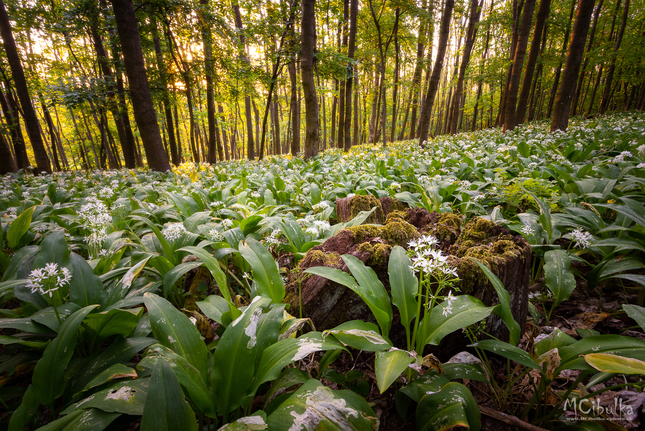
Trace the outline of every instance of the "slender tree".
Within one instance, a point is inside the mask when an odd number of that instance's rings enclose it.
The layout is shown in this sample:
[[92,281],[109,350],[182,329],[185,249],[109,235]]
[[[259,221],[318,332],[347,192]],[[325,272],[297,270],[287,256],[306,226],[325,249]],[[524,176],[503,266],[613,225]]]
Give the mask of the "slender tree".
[[358,0],[350,0],[350,23],[349,28],[348,55],[349,61],[347,67],[347,75],[345,93],[345,99],[344,134],[344,150],[348,152],[352,145],[351,131],[352,103],[352,94],[356,71],[354,61],[356,45],[356,36],[358,9]]
[[170,171],[170,166],[167,155],[164,150],[149,87],[137,23],[132,0],[111,0],[113,7],[117,29],[122,49],[125,67],[128,78],[131,98],[136,123],[139,129],[149,167],[156,171]]
[[456,86],[454,93],[451,111],[452,115],[450,123],[450,134],[457,134],[458,122],[460,116],[463,86],[466,69],[469,63],[470,57],[477,32],[477,27],[481,13],[481,3],[477,0],[471,0],[471,7],[465,45]]
[[27,133],[31,142],[36,162],[36,167],[38,172],[52,173],[49,159],[40,131],[40,127],[37,115],[31,100],[22,65],[16,46],[7,12],[3,1],[0,0],[0,34],[2,38],[9,65],[11,70],[17,95],[21,105]]
[[578,74],[582,60],[586,38],[590,23],[595,0],[579,0],[575,21],[573,25],[573,30],[560,86],[558,92],[551,124],[551,131],[567,129],[570,109],[570,104],[574,95]]
[[439,82],[443,66],[450,28],[450,23],[452,15],[452,11],[454,6],[454,0],[445,0],[444,8],[441,19],[440,36],[439,42],[437,50],[437,55],[428,87],[421,110],[419,128],[419,142],[421,146],[428,140],[430,121],[430,116],[437,91],[439,86]]
[[621,25],[620,29],[616,37],[616,40],[613,49],[610,63],[605,82],[605,87],[599,109],[600,113],[605,113],[609,107],[611,96],[613,76],[614,77],[617,54],[621,44],[625,30],[629,11],[630,0],[625,0]]
[[316,41],[315,0],[302,0],[302,6],[301,37],[301,75],[305,106],[305,113],[306,129],[304,155],[305,159],[312,157],[317,155],[319,150],[319,111],[314,74],[315,61],[314,52]]

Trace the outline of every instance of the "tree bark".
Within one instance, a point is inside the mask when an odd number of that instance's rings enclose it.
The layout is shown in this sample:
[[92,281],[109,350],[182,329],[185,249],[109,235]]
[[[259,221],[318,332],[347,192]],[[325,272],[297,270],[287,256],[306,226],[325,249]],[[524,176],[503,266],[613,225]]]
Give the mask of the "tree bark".
[[15,161],[8,143],[5,138],[4,134],[0,133],[0,175],[3,175],[7,173],[14,172],[18,172],[18,167]]
[[589,27],[595,0],[579,0],[577,12],[565,65],[562,75],[562,81],[558,93],[551,125],[551,131],[560,130],[567,130],[571,102],[575,91],[575,86],[582,59],[587,34]]
[[458,127],[459,114],[461,111],[462,94],[465,74],[469,61],[475,39],[477,34],[477,30],[476,26],[479,21],[481,13],[481,7],[482,3],[477,0],[471,0],[471,7],[466,39],[464,46],[464,50],[460,68],[451,110],[452,116],[450,123],[450,134],[453,135],[457,133]]
[[[349,60],[347,68],[347,74],[345,94],[344,139],[343,147],[345,151],[349,151],[352,145],[352,139],[350,131],[351,126],[352,106],[352,94],[356,71],[355,70],[355,65],[353,61],[355,54],[358,7],[358,0],[350,0],[350,23],[349,30],[348,53]],[[356,129],[357,125],[355,120],[354,134],[356,134]]]
[[514,115],[514,124],[522,124],[526,114],[531,85],[540,48],[543,30],[550,11],[551,0],[541,0],[536,17],[533,35],[521,89],[519,97],[516,111]]
[[516,125],[516,119],[515,117],[517,100],[526,49],[530,32],[530,26],[535,4],[535,0],[526,0],[524,5],[520,30],[517,42],[510,81],[508,86],[504,117],[504,123],[503,130],[513,130]]
[[181,163],[178,151],[177,150],[177,143],[175,135],[172,112],[167,83],[167,72],[162,53],[160,40],[155,19],[152,20],[153,34],[153,41],[158,70],[160,77],[160,82],[163,94],[162,99],[167,130],[168,130],[171,159],[173,165],[177,166]]
[[305,106],[305,114],[306,128],[304,158],[307,159],[317,155],[319,147],[319,111],[314,74],[315,61],[314,52],[316,44],[315,1],[315,0],[302,0],[301,43],[301,75]]
[[[346,97],[346,90],[347,74],[339,81],[339,93],[338,126],[338,136],[336,146],[338,148],[344,148],[345,139],[344,137],[345,133]],[[340,48],[341,52],[345,52],[348,45],[348,31],[349,9],[349,0],[342,0],[343,4],[343,19],[341,29],[342,31]]]
[[600,113],[603,114],[608,110],[611,97],[611,89],[615,68],[617,53],[620,47],[624,33],[629,11],[630,0],[625,0],[621,26],[616,39],[612,53],[610,65],[606,76],[605,87],[601,101],[600,108]]
[[4,3],[0,0],[0,34],[2,38],[9,65],[11,69],[16,91],[22,108],[22,112],[27,133],[33,148],[37,171],[38,173],[43,172],[50,173],[52,172],[49,158],[42,139],[38,118],[32,103],[22,65],[16,46],[8,16]]
[[[578,112],[582,112],[582,106],[578,106],[579,104],[584,105],[584,97],[581,103],[580,98],[582,94],[585,75],[589,59],[589,53],[592,49],[596,31],[598,20],[603,4],[603,0],[600,0],[595,9],[593,17],[593,22],[590,30],[589,41],[586,48],[585,56],[578,81],[575,96],[572,105],[571,115],[574,116]],[[586,95],[586,88],[585,90],[585,97]]]
[[288,65],[288,69],[291,89],[290,99],[291,121],[292,134],[290,146],[291,155],[296,157],[300,150],[300,110],[298,97],[297,80],[295,52]]
[[16,162],[18,169],[26,169],[29,165],[29,159],[27,155],[26,148],[20,125],[19,117],[11,98],[10,89],[7,87],[7,94],[4,94],[0,88],[0,105],[4,114],[10,134],[13,146]]
[[422,107],[420,116],[419,133],[419,144],[423,146],[428,137],[430,121],[430,116],[434,101],[438,87],[444,59],[449,34],[451,17],[454,4],[454,0],[446,0],[442,15],[439,41],[436,60],[434,65],[427,92]]
[[[417,112],[419,104],[419,98],[421,78],[422,77],[425,52],[425,46],[428,32],[432,36],[432,30],[428,31],[428,29],[432,29],[432,16],[434,1],[430,1],[428,8],[428,13],[430,22],[426,24],[425,20],[422,20],[419,31],[419,34],[417,42],[417,48],[415,69],[412,80],[411,97],[411,109],[410,130],[408,139],[413,139],[416,137],[417,125]],[[426,0],[424,0],[422,6],[425,11],[426,8]]]
[[[244,31],[241,19],[239,5],[236,0],[233,0],[232,6],[234,12],[236,29],[238,33],[239,49],[239,56],[241,60],[245,65],[247,72],[250,67],[250,62],[246,54],[246,39],[243,32]],[[250,95],[246,94],[244,99],[245,107],[246,124],[247,134],[247,155],[249,160],[255,160],[255,146],[253,136],[253,121]]]
[[149,87],[137,23],[132,0],[110,0],[113,6],[117,28],[122,49],[125,67],[128,78],[132,104],[136,122],[139,130],[150,169],[157,171],[166,171],[171,170],[167,155],[164,150]]

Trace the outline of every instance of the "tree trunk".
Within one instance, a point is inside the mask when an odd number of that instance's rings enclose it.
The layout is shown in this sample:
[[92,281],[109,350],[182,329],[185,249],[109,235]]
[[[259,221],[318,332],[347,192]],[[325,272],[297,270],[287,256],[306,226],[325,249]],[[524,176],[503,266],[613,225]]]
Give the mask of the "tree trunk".
[[444,6],[444,10],[442,14],[440,36],[436,60],[434,65],[427,92],[421,111],[419,129],[419,141],[420,145],[424,145],[428,138],[429,127],[430,123],[430,117],[440,78],[443,67],[443,63],[450,29],[450,23],[454,4],[454,0],[446,0]]
[[[428,32],[432,37],[432,30],[428,31],[428,28],[432,29],[432,18],[434,1],[430,1],[428,8],[428,13],[430,17],[430,22],[426,24],[425,20],[421,22],[417,44],[416,63],[411,85],[412,85],[411,92],[411,109],[410,130],[408,139],[413,139],[416,137],[417,121],[417,110],[419,103],[420,84],[423,71],[423,67],[425,52],[425,46]],[[423,0],[422,9],[426,10],[426,0]]]
[[450,134],[453,135],[457,133],[459,116],[461,109],[462,94],[466,69],[468,65],[473,46],[477,32],[476,26],[479,21],[481,13],[481,3],[477,0],[471,0],[471,7],[466,39],[464,46],[464,50],[460,68],[451,110],[452,116],[450,123]]
[[156,119],[156,115],[149,87],[135,14],[132,0],[110,0],[113,6],[117,28],[122,49],[125,67],[128,78],[132,104],[136,122],[139,130],[150,169],[157,171],[170,171],[170,165],[162,144],[159,127]]
[[[235,24],[238,35],[239,47],[239,57],[246,66],[246,73],[250,67],[250,62],[246,54],[246,44],[239,6],[236,0],[232,0],[233,2],[232,6],[233,8],[235,19]],[[247,138],[247,155],[249,160],[255,160],[255,146],[253,136],[253,121],[250,95],[246,94],[244,99],[245,107]]]
[[535,67],[540,49],[541,41],[544,30],[545,23],[550,11],[551,0],[541,0],[536,17],[533,35],[521,89],[519,97],[516,111],[514,115],[514,124],[523,124],[528,105],[528,100]]
[[5,138],[4,134],[0,133],[0,175],[3,175],[7,173],[14,172],[18,172],[18,167],[15,161],[8,143]]
[[[346,73],[340,81],[339,79],[339,93],[338,126],[338,135],[336,147],[339,148],[344,148],[345,139],[344,135],[345,135],[346,95],[346,89],[347,75]],[[341,52],[345,52],[348,45],[348,31],[349,9],[349,0],[342,0],[343,6],[343,19],[341,28],[342,32],[340,48]]]
[[[350,19],[348,53],[349,60],[347,68],[347,74],[345,94],[344,139],[343,147],[345,151],[349,151],[352,145],[352,139],[350,131],[351,126],[352,106],[352,98],[353,86],[356,74],[355,70],[355,66],[353,61],[355,53],[356,43],[357,18],[358,12],[358,0],[350,0]],[[354,136],[356,133],[357,125],[355,118],[354,131]]]
[[314,51],[316,44],[315,0],[302,0],[302,7],[301,36],[301,74],[305,105],[305,114],[306,128],[304,158],[307,159],[317,155],[319,146],[319,110],[314,77]]
[[300,113],[298,97],[297,80],[295,53],[288,64],[288,68],[291,90],[290,99],[291,121],[292,137],[290,147],[291,155],[295,157],[300,151]]
[[9,88],[8,87],[6,96],[0,88],[0,105],[4,114],[12,141],[16,162],[18,169],[26,169],[30,164],[25,145],[19,118],[18,114],[13,104]]
[[[582,102],[580,102],[580,97],[583,90],[582,90],[587,67],[589,60],[589,53],[592,49],[596,31],[598,20],[603,4],[603,0],[600,0],[595,10],[593,18],[593,22],[590,30],[589,41],[586,48],[585,56],[578,81],[575,96],[572,105],[572,110],[571,115],[574,116],[578,111],[582,112],[582,106],[578,106],[579,104],[584,105],[584,97]],[[585,96],[588,87],[585,90]]]
[[[94,49],[98,60],[99,66],[108,90],[109,106],[115,123],[126,165],[126,167],[132,169],[136,167],[134,151],[134,142],[131,130],[127,131],[124,116],[120,110],[120,104],[117,95],[119,88],[118,84],[115,79],[106,50],[100,35],[99,22],[98,18],[99,12],[98,7],[92,10],[91,22],[91,33]],[[127,119],[127,108],[124,115]],[[129,129],[129,120],[126,125]]]
[[562,75],[562,81],[558,93],[551,125],[551,131],[560,130],[567,130],[571,102],[575,91],[575,86],[582,59],[587,33],[588,31],[595,0],[579,0],[577,12],[565,65]]
[[535,0],[526,0],[524,5],[521,24],[512,68],[511,78],[508,85],[504,117],[503,130],[513,130],[516,125],[516,117],[515,119],[517,99],[526,49],[530,32],[530,26],[535,4]]
[[512,16],[513,20],[509,59],[510,63],[508,67],[505,81],[502,87],[500,98],[500,102],[497,120],[497,125],[504,125],[505,108],[512,75],[513,62],[517,45],[520,21],[520,16],[523,6],[524,0],[513,0],[512,9]]
[[[552,109],[555,102],[557,91],[559,84],[562,71],[562,60],[557,67],[555,76],[548,103],[547,112],[546,116],[551,118]],[[572,19],[576,4],[575,0],[571,2],[569,18],[567,22],[567,26],[563,40],[562,53],[567,49],[567,44],[569,41],[569,36],[571,28],[570,24]]]
[[8,16],[3,1],[0,0],[0,34],[2,38],[7,58],[15,85],[16,91],[22,107],[22,112],[25,123],[26,130],[33,148],[38,173],[42,172],[51,173],[51,168],[50,161],[41,136],[39,123],[36,112],[33,106],[27,85],[22,65],[16,46]]
[[624,33],[628,16],[630,0],[625,0],[621,26],[616,39],[612,54],[610,63],[605,82],[605,89],[601,100],[600,109],[600,113],[603,114],[608,110],[611,97],[611,89],[615,67],[616,59],[618,50],[620,47]]
[[163,93],[162,98],[163,105],[166,122],[166,126],[168,130],[170,151],[172,163],[177,166],[181,163],[177,147],[177,142],[175,136],[172,113],[167,84],[167,72],[162,53],[161,46],[156,23],[154,19],[152,20],[153,34],[153,41],[158,70],[159,72],[161,89]]

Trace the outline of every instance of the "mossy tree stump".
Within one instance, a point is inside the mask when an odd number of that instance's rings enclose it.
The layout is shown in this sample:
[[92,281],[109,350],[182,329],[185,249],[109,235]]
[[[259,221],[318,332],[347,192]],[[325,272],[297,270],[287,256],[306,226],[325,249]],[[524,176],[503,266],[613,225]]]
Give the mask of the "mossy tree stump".
[[[404,210],[391,210],[395,206],[390,206],[383,226],[363,225],[342,230],[335,236],[310,250],[290,276],[287,288],[287,300],[291,305],[291,313],[297,315],[300,306],[299,288],[301,292],[303,317],[311,318],[317,330],[328,329],[349,320],[375,321],[371,312],[357,294],[320,276],[304,274],[305,269],[316,266],[326,266],[348,271],[340,255],[351,254],[373,269],[385,287],[389,290],[389,280],[387,269],[390,251],[395,244],[406,248],[410,240],[421,235],[432,235],[438,238],[440,249],[449,256],[449,262],[456,267],[461,280],[454,287],[460,288],[459,294],[473,295],[489,306],[498,303],[496,292],[471,257],[485,263],[500,279],[511,295],[511,307],[514,317],[523,329],[527,316],[531,253],[529,245],[522,236],[514,236],[506,229],[488,220],[477,218],[462,227],[460,217],[450,213],[431,213],[421,208],[408,208]],[[508,340],[508,332],[500,318],[493,316],[487,321],[486,332],[500,339]],[[398,322],[395,310],[395,321],[390,338],[397,344],[397,339],[404,340],[404,329]],[[374,198],[368,203],[381,202]]]

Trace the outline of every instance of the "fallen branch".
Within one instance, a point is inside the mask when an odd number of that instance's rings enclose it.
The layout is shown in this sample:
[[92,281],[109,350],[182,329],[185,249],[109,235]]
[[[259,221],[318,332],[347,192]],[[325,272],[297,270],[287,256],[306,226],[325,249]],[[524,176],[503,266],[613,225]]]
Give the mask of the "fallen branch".
[[517,417],[500,412],[485,406],[479,406],[480,412],[487,416],[494,418],[510,425],[512,425],[531,431],[547,431],[546,429],[533,425],[523,421]]

